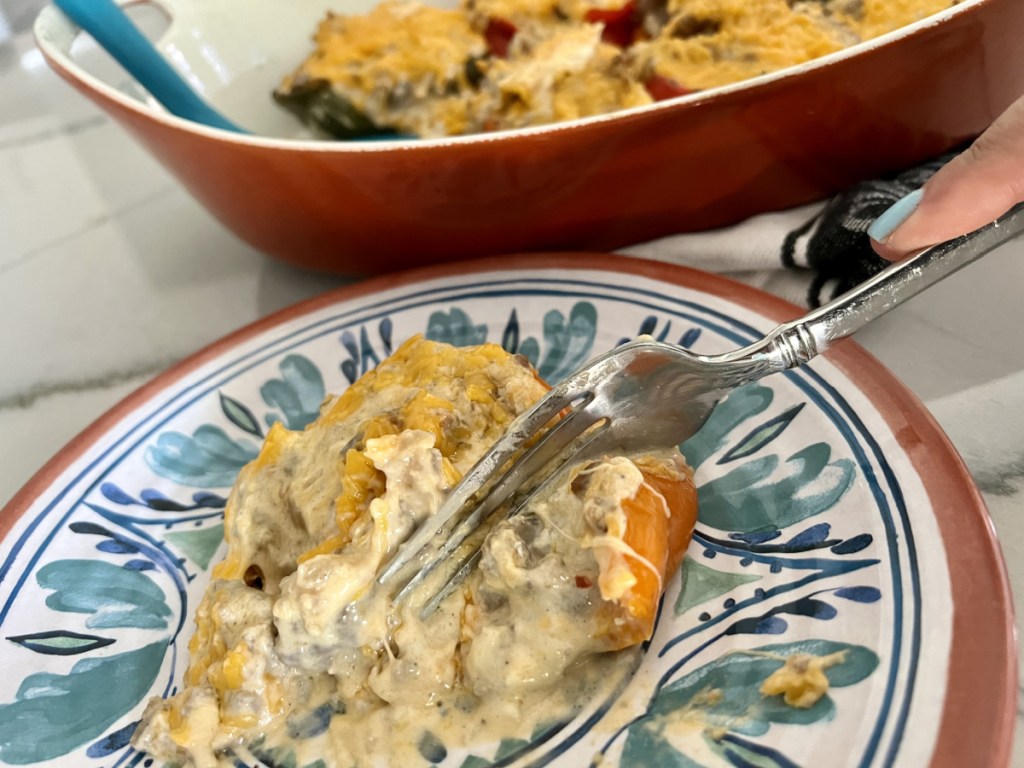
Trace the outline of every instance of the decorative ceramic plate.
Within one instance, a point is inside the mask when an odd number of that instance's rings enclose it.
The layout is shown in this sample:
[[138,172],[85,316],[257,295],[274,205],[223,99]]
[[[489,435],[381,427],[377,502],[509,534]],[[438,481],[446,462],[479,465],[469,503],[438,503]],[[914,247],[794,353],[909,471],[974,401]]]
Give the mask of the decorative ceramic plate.
[[[666,593],[657,629],[637,671],[613,699],[588,703],[577,718],[521,740],[431,751],[429,761],[454,768],[506,765],[741,766],[998,765],[1008,761],[1014,709],[1015,657],[1007,583],[986,512],[959,458],[923,408],[891,375],[849,341],[803,369],[774,376],[733,393],[682,451],[696,471],[702,512],[687,559]],[[299,305],[226,338],[141,388],[75,440],[31,481],[0,516],[0,643],[0,764],[108,768],[153,764],[128,745],[146,699],[175,691],[181,680],[193,610],[220,555],[224,501],[239,469],[253,457],[270,423],[301,428],[313,418],[325,393],[341,390],[413,333],[462,345],[493,341],[530,358],[548,381],[556,381],[591,356],[641,332],[709,354],[745,345],[797,309],[754,290],[697,272],[610,256],[554,256],[498,260],[429,270],[363,284]],[[796,651],[830,657],[828,694],[807,709],[761,694],[758,685]],[[263,765],[297,767],[293,755],[259,755]]]

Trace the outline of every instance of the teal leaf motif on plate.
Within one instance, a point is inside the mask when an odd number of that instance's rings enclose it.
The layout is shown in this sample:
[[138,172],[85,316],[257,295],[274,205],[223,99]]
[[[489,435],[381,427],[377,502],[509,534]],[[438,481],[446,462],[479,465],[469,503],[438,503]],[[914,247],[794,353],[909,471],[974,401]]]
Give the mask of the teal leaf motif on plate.
[[424,731],[417,742],[417,748],[421,756],[429,763],[436,764],[443,762],[447,757],[447,749],[441,740],[433,733],[429,731]]
[[725,464],[743,458],[749,457],[770,443],[784,431],[796,416],[804,407],[806,403],[799,403],[778,416],[759,426],[739,441],[739,443],[728,450],[717,464]]
[[166,534],[167,540],[179,549],[203,570],[207,570],[212,559],[224,539],[224,528],[223,523],[206,528],[170,532]]
[[522,354],[532,360],[536,358],[536,349],[533,349],[534,357],[532,358],[520,351],[520,326],[516,309],[512,308],[502,336],[500,344],[507,351],[512,354]]
[[64,630],[54,630],[24,635],[7,637],[7,639],[23,647],[41,654],[62,656],[82,654],[107,646],[114,643],[113,639],[90,635]]
[[726,759],[729,764],[754,768],[801,768],[798,764],[787,758],[777,750],[740,737],[735,734],[728,733],[716,738],[706,733],[702,737],[713,751]]
[[340,341],[350,357],[338,366],[348,380],[350,384],[377,365],[392,352],[392,323],[389,317],[385,317],[380,322],[377,329],[381,344],[381,351],[378,353],[370,339],[365,326],[361,326],[358,341],[351,330],[346,330],[341,334]]
[[587,301],[580,301],[573,305],[567,320],[559,310],[551,310],[545,315],[543,323],[543,333],[545,344],[545,350],[542,358],[535,352],[536,358],[529,356],[534,348],[521,350],[534,364],[543,379],[553,384],[568,376],[584,363],[590,355],[596,335],[597,319],[597,311],[594,305]]
[[[618,344],[622,345],[635,339],[639,336],[650,336],[664,343],[672,330],[672,322],[669,318],[658,332],[658,324],[659,320],[657,316],[650,315],[643,320],[634,336],[620,338]],[[702,331],[701,327],[694,326],[687,329],[677,340],[677,345],[688,349],[700,338]]]
[[[290,717],[286,724],[289,737],[293,739],[309,739],[324,733],[328,728],[332,717],[335,712],[335,707],[330,704],[324,704],[309,712]],[[337,712],[341,713],[343,708],[339,708]]]
[[747,532],[769,529],[780,529],[821,513],[832,507],[853,484],[856,472],[853,462],[845,458],[830,463],[831,449],[827,443],[815,443],[795,453],[786,460],[785,465],[790,471],[778,480],[770,480],[779,466],[779,456],[771,455],[746,462],[722,476],[701,485],[698,489],[700,504],[699,519],[703,524],[730,531]]
[[[765,411],[771,404],[775,395],[767,386],[752,384],[737,389],[716,406],[709,419],[696,434],[679,447],[692,468],[697,469],[714,453],[724,445],[731,431],[744,422]],[[779,431],[772,436],[778,436]]]
[[256,443],[243,439],[233,440],[220,428],[206,423],[197,428],[191,436],[173,431],[161,433],[154,444],[147,447],[145,451],[146,462],[155,473],[179,483],[201,487],[224,487],[232,485],[240,469],[259,454]]
[[682,586],[674,607],[675,616],[679,616],[687,610],[712,598],[727,593],[744,584],[760,580],[760,576],[721,571],[702,564],[691,557],[686,557],[682,566]]
[[210,492],[197,492],[192,494],[192,503],[188,504],[179,502],[166,496],[158,490],[150,488],[143,489],[137,499],[112,482],[105,482],[100,485],[100,492],[109,501],[122,506],[141,505],[158,512],[186,512],[204,508],[222,510],[226,505],[226,498]]
[[442,311],[435,311],[429,316],[425,336],[429,340],[447,343],[456,346],[472,346],[482,344],[487,341],[488,330],[486,324],[475,325],[465,310],[454,307],[446,312]]
[[53,759],[103,734],[106,729],[134,707],[150,689],[158,674],[167,648],[167,641],[159,641],[135,650],[109,657],[80,659],[68,674],[38,673],[27,676],[22,682],[12,703],[0,704],[0,761],[15,765],[23,765]]
[[122,627],[154,629],[167,627],[167,617],[171,615],[162,590],[142,571],[124,568],[108,562],[97,560],[65,559],[51,562],[41,567],[36,577],[40,587],[54,591],[46,599],[46,605],[56,611],[92,614],[85,622],[88,628],[111,628]]
[[[158,474],[179,483],[207,488],[232,486],[240,469],[259,454],[258,444],[246,439],[233,439],[222,428],[209,424],[202,424],[190,436],[174,431],[160,433],[155,443],[145,448],[146,463]],[[315,419],[326,393],[323,377],[316,365],[303,356],[293,354],[285,357],[278,366],[282,378],[268,380],[260,389],[263,400],[280,411],[285,425],[292,430],[302,429]],[[240,401],[219,392],[219,401],[226,418],[235,426],[253,436],[262,439],[263,433],[251,409]],[[282,419],[280,414],[266,414],[265,419],[268,426]],[[135,501],[127,494],[120,492],[116,500],[120,503]],[[206,495],[196,495],[197,505],[209,506]],[[364,361],[377,358],[372,351],[364,353]],[[346,337],[344,343],[354,343]]]
[[[261,396],[266,404],[279,410],[284,416],[283,423],[290,430],[302,430],[318,416],[320,407],[326,396],[326,391],[323,377],[318,367],[306,357],[300,355],[292,354],[285,357],[279,365],[281,378],[268,380],[260,389]],[[277,414],[266,414],[265,419],[268,426],[281,419]]]
[[[702,766],[706,764],[699,756],[712,751],[726,757],[729,749],[738,755],[756,746],[758,753],[775,760],[760,765],[790,766],[792,762],[774,750],[739,738],[729,743],[724,737],[731,735],[763,736],[773,724],[808,725],[834,716],[835,702],[826,694],[809,708],[799,708],[786,704],[781,695],[765,696],[760,691],[761,684],[785,663],[786,658],[795,654],[817,656],[842,655],[835,664],[823,670],[831,687],[845,687],[860,682],[876,669],[879,659],[875,653],[862,646],[817,639],[808,639],[789,643],[765,645],[757,648],[725,654],[661,688],[653,698],[646,713],[630,725],[620,761],[621,768],[660,768],[664,766]],[[676,738],[670,743],[664,732],[670,720],[676,733],[690,732],[688,750],[685,738]],[[728,760],[735,765],[752,764]],[[679,729],[684,723],[690,728]]]
[[532,367],[537,368],[537,361],[541,356],[541,345],[537,343],[537,339],[530,337],[520,341],[519,320],[519,315],[513,306],[508,321],[505,325],[505,329],[502,333],[502,348],[510,354],[520,354],[527,359]]
[[550,721],[538,725],[528,739],[514,738],[504,738],[500,740],[493,758],[489,759],[473,754],[466,757],[458,768],[489,768],[496,765],[508,765],[545,742],[568,724],[568,722]]
[[[560,310],[550,310],[544,315],[543,326],[544,350],[542,355],[540,343],[533,336],[521,340],[518,312],[512,309],[500,340],[502,347],[511,354],[520,354],[527,358],[544,380],[554,384],[577,369],[590,357],[595,339],[598,316],[596,307],[590,301],[579,301],[571,308],[568,319]],[[427,324],[426,338],[459,346],[477,345],[487,342],[488,329],[486,324],[475,325],[465,310],[455,307],[445,312],[437,311],[431,314]]]
[[264,746],[260,743],[249,745],[249,751],[263,764],[277,768],[298,768],[296,755],[294,749],[286,747],[270,747]]
[[472,754],[466,757],[460,765],[460,768],[489,768],[498,764],[504,765],[512,761],[508,758],[521,755],[529,750],[532,742],[524,739],[506,739],[501,740],[493,758],[489,760],[478,755]]
[[219,397],[222,410],[227,418],[234,424],[245,431],[259,438],[263,438],[263,432],[256,418],[248,408],[236,400],[220,392]]
[[106,735],[88,747],[86,754],[90,757],[104,757],[114,753],[129,745],[131,739],[140,721],[134,721]]
[[[261,768],[265,766],[276,768],[326,768],[326,763],[321,759],[317,759],[310,763],[299,765],[297,756],[293,748],[285,746],[270,746],[265,744],[264,740],[260,739],[254,743],[248,745],[247,750],[251,755],[259,761],[253,768]],[[244,768],[248,764],[236,757],[234,764],[240,768]]]

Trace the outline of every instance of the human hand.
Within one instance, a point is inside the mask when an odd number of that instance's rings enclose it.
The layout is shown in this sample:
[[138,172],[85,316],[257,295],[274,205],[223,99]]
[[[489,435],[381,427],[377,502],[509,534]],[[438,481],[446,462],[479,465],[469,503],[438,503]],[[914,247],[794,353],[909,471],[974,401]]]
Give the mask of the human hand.
[[879,217],[868,230],[874,250],[883,258],[895,260],[927,246],[955,238],[979,228],[999,217],[1017,203],[1024,202],[1024,97],[1014,103],[967,149],[934,174],[921,189],[903,198]]

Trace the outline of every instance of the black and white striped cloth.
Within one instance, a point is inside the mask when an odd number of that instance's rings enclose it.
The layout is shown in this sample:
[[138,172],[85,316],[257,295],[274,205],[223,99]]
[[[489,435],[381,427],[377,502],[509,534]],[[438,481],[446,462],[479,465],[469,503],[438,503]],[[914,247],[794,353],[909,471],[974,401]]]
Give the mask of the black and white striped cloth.
[[694,267],[728,276],[807,307],[817,307],[880,271],[887,263],[875,254],[870,245],[866,230],[873,220],[899,198],[919,187],[956,153],[951,153],[890,178],[864,181],[829,200],[783,211],[760,215],[719,230],[672,236],[620,249],[621,253]]

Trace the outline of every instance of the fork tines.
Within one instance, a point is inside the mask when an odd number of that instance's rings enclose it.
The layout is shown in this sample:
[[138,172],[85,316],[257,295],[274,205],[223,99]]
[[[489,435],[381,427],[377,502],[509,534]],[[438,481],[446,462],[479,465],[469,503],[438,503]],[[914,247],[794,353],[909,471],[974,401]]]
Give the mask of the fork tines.
[[[506,432],[453,489],[441,508],[421,525],[400,548],[378,577],[378,584],[391,588],[396,603],[408,599],[443,562],[449,566],[440,586],[431,583],[432,591],[423,604],[421,617],[429,616],[441,602],[475,567],[491,517],[511,497],[521,490],[531,495],[564,464],[563,454],[571,455],[593,436],[593,428],[603,420],[586,411],[593,394],[588,392],[570,391],[569,382],[563,382],[517,419]],[[525,499],[521,499],[506,513],[510,516],[523,506]],[[462,547],[478,531],[484,532]],[[517,453],[521,453],[507,468],[503,469]],[[452,557],[461,546],[463,551]]]

